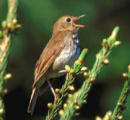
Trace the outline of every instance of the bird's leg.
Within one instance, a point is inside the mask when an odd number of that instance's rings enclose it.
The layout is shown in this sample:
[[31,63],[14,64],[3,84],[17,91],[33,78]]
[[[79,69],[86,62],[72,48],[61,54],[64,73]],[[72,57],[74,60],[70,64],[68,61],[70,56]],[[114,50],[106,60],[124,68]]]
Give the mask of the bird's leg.
[[52,86],[50,81],[48,79],[47,81],[49,86],[54,96],[54,105],[56,102],[56,98],[57,96]]

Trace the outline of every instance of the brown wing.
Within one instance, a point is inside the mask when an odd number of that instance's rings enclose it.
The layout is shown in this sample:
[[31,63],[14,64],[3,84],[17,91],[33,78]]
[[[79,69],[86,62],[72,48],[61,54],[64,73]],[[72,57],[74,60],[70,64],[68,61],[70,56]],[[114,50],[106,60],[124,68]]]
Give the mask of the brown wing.
[[36,64],[34,74],[34,80],[33,87],[35,87],[35,86],[38,82],[43,75],[44,77],[44,75],[49,68],[51,66],[55,59],[60,53],[64,47],[64,39],[63,41],[64,36],[64,32],[60,32],[56,34],[54,34],[56,35],[52,37],[46,46],[41,55],[39,59]]

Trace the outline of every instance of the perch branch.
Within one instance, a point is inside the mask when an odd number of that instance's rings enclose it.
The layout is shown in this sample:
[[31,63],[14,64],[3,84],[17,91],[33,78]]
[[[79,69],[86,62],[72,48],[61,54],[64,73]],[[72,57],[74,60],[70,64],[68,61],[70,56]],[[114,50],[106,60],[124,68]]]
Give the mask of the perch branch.
[[46,116],[46,120],[54,120],[55,118],[58,114],[59,109],[60,109],[63,102],[63,98],[65,98],[68,94],[68,86],[72,84],[73,83],[75,79],[74,75],[78,74],[79,71],[82,65],[83,60],[84,60],[87,53],[87,49],[83,49],[83,51],[82,51],[80,56],[76,62],[75,60],[75,62],[72,68],[71,68],[68,66],[66,66],[66,71],[68,72],[66,78],[65,82],[60,91],[60,95],[61,95],[58,99],[57,97],[56,104],[55,104],[51,107],[53,108],[48,111],[48,115]]
[[121,42],[117,41],[116,42],[116,37],[118,33],[119,29],[119,27],[115,27],[115,28],[112,33],[110,37],[106,39],[103,40],[102,45],[103,47],[96,56],[96,60],[92,68],[88,73],[88,76],[85,75],[86,78],[85,79],[80,89],[77,92],[76,91],[70,99],[69,97],[66,104],[68,105],[68,107],[64,109],[61,113],[62,113],[60,117],[60,120],[71,120],[71,119],[75,114],[76,110],[77,110],[81,107],[84,102],[84,100],[88,95],[89,91],[90,91],[93,84],[96,78],[96,77],[100,71],[103,66],[109,63],[108,59],[107,59],[109,54],[111,53],[113,47],[117,46]]

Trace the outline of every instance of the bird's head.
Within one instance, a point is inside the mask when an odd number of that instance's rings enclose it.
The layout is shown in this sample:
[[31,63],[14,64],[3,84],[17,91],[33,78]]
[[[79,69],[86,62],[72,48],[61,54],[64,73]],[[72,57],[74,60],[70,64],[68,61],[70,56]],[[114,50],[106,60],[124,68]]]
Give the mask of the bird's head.
[[65,15],[65,16],[60,17],[56,22],[53,27],[53,33],[55,33],[61,31],[67,31],[65,30],[72,31],[73,32],[79,30],[77,29],[83,28],[86,26],[84,25],[77,24],[77,21],[86,15],[76,16]]

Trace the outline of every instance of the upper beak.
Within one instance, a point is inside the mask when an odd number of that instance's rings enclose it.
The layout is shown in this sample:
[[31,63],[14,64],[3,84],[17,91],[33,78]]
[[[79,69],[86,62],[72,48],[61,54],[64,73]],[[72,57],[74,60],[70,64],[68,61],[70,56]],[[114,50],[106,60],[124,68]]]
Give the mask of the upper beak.
[[73,25],[77,28],[84,28],[86,26],[84,25],[76,24],[77,21],[85,16],[86,15],[80,15],[82,16],[77,16],[73,18],[73,20],[72,25]]

